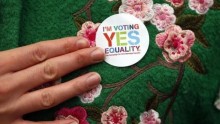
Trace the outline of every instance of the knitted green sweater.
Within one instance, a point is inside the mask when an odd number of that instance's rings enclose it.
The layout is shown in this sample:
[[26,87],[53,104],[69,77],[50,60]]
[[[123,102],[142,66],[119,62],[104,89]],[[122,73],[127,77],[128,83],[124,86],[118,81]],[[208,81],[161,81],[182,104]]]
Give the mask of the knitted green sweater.
[[[150,35],[150,42],[148,51],[143,59],[133,66],[121,68],[111,66],[105,62],[95,65],[87,67],[67,75],[62,78],[62,82],[67,81],[77,76],[90,71],[97,71],[102,76],[102,90],[100,96],[96,98],[93,103],[82,103],[77,96],[51,109],[28,114],[23,118],[35,121],[54,120],[55,116],[55,112],[64,107],[70,108],[76,106],[81,106],[86,109],[88,116],[87,120],[92,124],[100,123],[103,112],[107,111],[110,106],[123,106],[127,112],[128,117],[126,118],[128,124],[140,122],[140,114],[151,109],[156,110],[160,115],[160,119],[167,124],[220,124],[220,112],[214,105],[214,101],[216,100],[220,85],[220,42],[220,22],[220,0],[215,0],[213,5],[206,14],[201,15],[190,9],[188,5],[189,1],[185,1],[184,5],[175,9],[176,20],[176,24],[185,30],[187,29],[192,30],[195,34],[196,40],[191,49],[193,53],[191,58],[186,62],[182,64],[178,63],[173,64],[167,63],[162,54],[162,51],[155,42],[155,37],[159,32],[155,25],[148,22],[145,23]],[[75,36],[80,27],[84,22],[89,20],[95,23],[101,22],[111,15],[116,14],[121,3],[116,1],[110,2],[107,0],[19,0],[0,0],[0,50],[6,50],[26,45],[45,40],[54,39],[70,36]],[[154,3],[165,3],[172,5],[164,0],[154,0]]]

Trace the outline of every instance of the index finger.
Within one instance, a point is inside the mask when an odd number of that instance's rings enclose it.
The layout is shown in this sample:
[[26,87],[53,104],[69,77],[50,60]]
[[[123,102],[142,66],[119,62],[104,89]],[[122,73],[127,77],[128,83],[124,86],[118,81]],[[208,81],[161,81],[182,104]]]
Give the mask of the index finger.
[[12,72],[15,72],[26,68],[39,63],[48,59],[51,58],[65,54],[84,48],[89,47],[89,44],[87,40],[81,37],[69,37],[60,39],[46,41],[40,42],[35,44],[22,47],[6,51],[0,53],[0,59],[1,57],[0,66],[5,68],[1,68],[0,73],[1,74]]

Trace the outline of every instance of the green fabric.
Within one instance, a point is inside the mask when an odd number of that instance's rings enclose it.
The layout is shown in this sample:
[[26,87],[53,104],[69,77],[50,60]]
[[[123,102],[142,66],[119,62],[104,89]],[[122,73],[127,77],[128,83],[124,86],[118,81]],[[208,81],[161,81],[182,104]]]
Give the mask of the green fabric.
[[[204,22],[197,28],[200,29],[203,35],[199,34],[197,40],[192,49],[193,53],[197,55],[200,61],[196,59],[198,63],[194,64],[194,69],[186,63],[183,78],[176,99],[172,108],[172,112],[168,116],[166,120],[167,124],[220,124],[220,112],[213,106],[220,86],[220,49],[220,36],[219,24],[220,17],[219,4],[214,5],[219,7],[212,8],[204,17]],[[75,36],[78,30],[73,15],[86,5],[90,1],[86,0],[29,0],[0,0],[0,50],[5,50],[10,49],[44,40],[54,39],[69,36]],[[107,107],[110,107],[111,105],[124,106],[127,111],[129,116],[127,120],[128,124],[130,124],[134,119],[134,122],[139,122],[139,117],[142,112],[146,111],[146,105],[154,95],[147,86],[150,81],[155,88],[163,92],[168,93],[172,91],[178,76],[178,69],[172,69],[161,65],[157,65],[151,68],[138,72],[138,75],[127,82],[113,97]],[[101,74],[102,80],[102,84],[111,84],[119,82],[130,77],[136,73],[135,68],[128,67],[124,68],[119,68],[111,66],[104,62],[99,64],[88,67],[72,73],[63,78],[63,82],[71,79],[83,73],[90,71],[96,71]],[[54,113],[62,107],[72,107],[77,105],[95,107],[101,109],[108,95],[115,88],[104,88],[100,97],[96,98],[94,102],[90,104],[82,104],[77,96],[51,109],[33,113],[25,116],[25,118],[36,121],[41,120],[54,120]],[[155,26],[146,23],[150,36],[150,44],[149,49],[146,55],[141,61],[136,64],[136,68],[142,68],[158,60],[158,57],[162,58],[163,63],[162,51],[155,45],[155,37],[158,32]],[[93,22],[101,22],[108,17],[113,14],[112,9],[116,2],[108,2],[108,0],[95,0],[91,6],[91,18]],[[169,99],[159,104],[156,110],[163,116],[170,101]],[[90,116],[89,122],[94,124],[100,122],[100,113],[97,114],[88,112]],[[195,20],[197,20],[198,14],[189,9],[187,2],[185,2],[185,7],[183,13],[178,16],[191,14],[196,16]],[[86,13],[84,12],[78,15],[81,18],[88,20]],[[164,3],[166,0],[155,0],[154,3]],[[188,25],[180,21],[185,19],[183,18],[178,22],[183,25]],[[155,107],[156,103],[154,99],[154,104],[150,104]],[[216,0],[215,3],[220,3],[220,0]],[[204,37],[208,44],[204,43]],[[191,25],[191,28],[197,26]],[[194,24],[200,24],[200,22]]]

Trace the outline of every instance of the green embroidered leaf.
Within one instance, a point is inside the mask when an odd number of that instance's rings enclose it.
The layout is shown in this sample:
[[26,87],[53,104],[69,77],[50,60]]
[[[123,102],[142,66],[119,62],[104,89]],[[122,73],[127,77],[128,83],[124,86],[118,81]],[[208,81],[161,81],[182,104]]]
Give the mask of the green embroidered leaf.
[[198,56],[194,53],[193,52],[191,57],[187,62],[187,63],[192,69],[201,74],[205,74],[206,73],[205,69]]
[[181,15],[183,13],[184,9],[185,6],[183,5],[179,7],[174,7],[174,13],[176,16],[177,17]]
[[197,39],[197,41],[205,47],[209,47],[209,44],[201,30],[195,30],[194,33]]
[[215,9],[219,10],[220,8],[220,3],[218,2],[216,1],[218,0],[214,0],[214,3],[212,7],[211,8],[211,9]]
[[119,1],[118,2],[117,1],[115,5],[113,5],[112,10],[113,13],[118,13],[119,7],[120,7],[122,3],[123,2]]
[[85,19],[78,16],[76,17],[74,17],[74,21],[77,28],[79,31],[81,28],[82,24],[86,22],[86,20]]
[[156,110],[159,104],[159,96],[157,95],[155,95],[153,96],[149,99],[147,104],[146,107],[146,111],[151,110],[149,109],[153,109]]
[[96,107],[85,107],[86,110],[88,114],[88,117],[98,122],[100,122],[101,116],[102,111],[98,108]]
[[205,19],[205,16],[203,15],[184,15],[180,17],[179,17],[176,22],[176,24],[182,27],[182,29],[188,30],[192,30],[194,32],[197,39],[199,43],[201,43],[204,47],[208,47],[209,46],[208,42],[204,36],[200,29],[201,28],[203,23]]
[[200,29],[205,19],[205,16],[203,15],[182,15],[184,16],[179,16],[181,17],[177,18],[176,24],[180,26],[181,27],[183,28],[181,29],[187,29],[196,30]]

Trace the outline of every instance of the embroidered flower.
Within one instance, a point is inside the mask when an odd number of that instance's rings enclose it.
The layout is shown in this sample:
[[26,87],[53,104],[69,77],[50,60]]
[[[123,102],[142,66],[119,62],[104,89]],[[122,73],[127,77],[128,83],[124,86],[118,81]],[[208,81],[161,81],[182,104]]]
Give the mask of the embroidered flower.
[[157,44],[159,48],[163,49],[163,56],[165,57],[166,61],[171,63],[176,62],[184,62],[190,58],[191,56],[191,48],[193,45],[195,40],[195,36],[194,33],[190,30],[182,30],[181,27],[180,27],[176,25],[172,25],[165,30],[165,32],[161,33],[156,35],[156,44]]
[[174,14],[174,9],[170,6],[167,4],[156,4],[154,6],[153,5],[154,15],[151,21],[151,22],[154,26],[155,24],[157,28],[160,32],[161,31],[165,29],[169,26],[175,23],[176,19],[176,16]]
[[152,8],[153,6],[153,1],[151,0],[122,0],[122,4],[119,9],[119,13],[128,13],[135,16],[136,17],[143,21],[148,21],[153,17],[154,13]]
[[86,103],[92,103],[96,97],[97,98],[100,94],[102,89],[102,85],[100,83],[97,87],[79,96],[81,101],[81,102]]
[[217,99],[214,104],[219,111],[220,109],[220,89],[218,95]]
[[220,109],[220,98],[216,100],[214,104],[219,111]]
[[184,0],[166,0],[166,1],[171,3],[173,6],[178,7],[182,6],[184,2]]
[[127,124],[127,120],[126,122],[127,116],[127,112],[124,107],[120,106],[119,107],[117,106],[111,106],[106,112],[102,113],[102,115],[101,120],[102,124]]
[[60,110],[56,113],[56,120],[60,120],[71,119],[76,121],[74,122],[77,122],[79,124],[89,124],[86,119],[87,117],[87,113],[85,109],[79,106],[73,108],[67,109],[69,108],[64,108]]
[[77,36],[82,36],[87,39],[89,40],[90,46],[91,47],[92,47],[96,46],[95,42],[96,34],[97,31],[100,24],[101,23],[98,23],[94,24],[94,23],[90,21],[86,21],[88,22],[85,22],[82,26],[81,30],[77,32]]
[[213,4],[215,2],[212,0],[189,0],[189,5],[190,9],[194,10],[199,14],[205,14]]
[[160,118],[159,117],[159,113],[154,110],[150,110],[147,112],[145,112],[140,115],[140,123],[138,124],[160,124],[161,122]]

